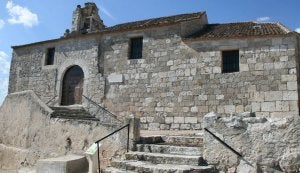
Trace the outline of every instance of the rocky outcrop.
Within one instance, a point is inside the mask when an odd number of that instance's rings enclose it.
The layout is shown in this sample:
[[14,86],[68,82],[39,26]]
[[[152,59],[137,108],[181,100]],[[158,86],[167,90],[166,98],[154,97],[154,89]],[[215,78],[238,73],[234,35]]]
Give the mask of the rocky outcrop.
[[206,132],[204,134],[204,158],[208,160],[208,163],[217,165],[218,168],[223,171],[236,170],[237,173],[275,172],[285,172],[294,173],[299,172],[300,164],[300,120],[299,116],[294,116],[277,119],[255,117],[255,115],[248,113],[237,114],[233,116],[220,118],[216,113],[209,113],[204,118],[203,127],[209,130],[244,157],[239,157],[218,141],[210,134]]

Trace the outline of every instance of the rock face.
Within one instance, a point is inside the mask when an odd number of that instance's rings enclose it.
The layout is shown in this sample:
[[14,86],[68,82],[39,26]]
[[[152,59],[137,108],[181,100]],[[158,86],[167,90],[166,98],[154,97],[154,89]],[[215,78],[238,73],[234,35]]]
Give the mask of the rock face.
[[291,173],[296,173],[300,171],[300,152],[296,152],[294,153],[288,153],[282,156],[282,157],[279,162],[280,166],[284,172]]
[[210,134],[206,132],[204,134],[204,158],[208,160],[208,163],[219,165],[217,166],[220,170],[227,171],[235,166],[237,173],[253,173],[262,171],[285,172],[299,172],[300,154],[300,118],[297,116],[293,116],[279,119],[263,118],[259,118],[249,114],[237,114],[231,117],[218,118],[218,114],[211,113],[204,117],[203,127],[208,129],[218,137],[242,155],[242,159],[219,142]]

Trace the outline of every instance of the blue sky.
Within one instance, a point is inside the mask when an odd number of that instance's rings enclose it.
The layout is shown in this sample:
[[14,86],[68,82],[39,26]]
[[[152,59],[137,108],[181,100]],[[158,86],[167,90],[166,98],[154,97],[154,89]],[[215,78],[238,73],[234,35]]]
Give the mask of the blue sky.
[[[207,0],[93,0],[98,6],[100,10],[100,15],[106,25],[110,26],[121,23],[132,21],[164,16],[203,11],[207,12],[209,23],[223,23],[245,21],[280,22],[292,30],[296,30],[300,33],[300,0]],[[87,1],[81,0],[0,0],[0,105],[7,92],[8,74],[12,51],[10,46],[24,44],[51,39],[57,38],[63,35],[66,28],[71,28],[71,23],[72,13],[78,4],[82,5]]]

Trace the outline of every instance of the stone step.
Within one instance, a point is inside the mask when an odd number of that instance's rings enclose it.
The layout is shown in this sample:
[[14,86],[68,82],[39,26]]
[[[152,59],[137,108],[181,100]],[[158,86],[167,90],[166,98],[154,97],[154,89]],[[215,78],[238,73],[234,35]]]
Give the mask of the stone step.
[[138,152],[130,152],[125,154],[125,158],[128,160],[134,160],[145,161],[150,162],[154,164],[169,164],[188,165],[192,165],[196,166],[201,165],[205,165],[205,163],[202,157],[200,156],[187,156],[183,155],[167,154],[156,153]]
[[140,139],[139,143],[142,144],[151,144],[162,143],[164,142],[162,138],[162,136],[141,136]]
[[198,156],[202,156],[201,150],[203,149],[199,147],[192,147],[176,146],[160,144],[137,144],[137,151],[142,152],[154,153],[171,154],[181,155]]
[[195,136],[141,136],[140,139],[139,144],[154,144],[163,143],[171,145],[184,146],[189,146],[202,147],[203,145],[203,137],[198,135],[193,135]]
[[119,169],[141,172],[142,173],[190,173],[215,173],[214,166],[200,166],[182,165],[162,164],[155,164],[148,162],[139,161],[133,160],[126,160],[124,161],[116,161],[112,162],[112,166]]
[[106,168],[100,172],[103,173],[139,173],[134,171],[129,171],[125,169],[120,169],[112,167],[107,167],[109,168]]
[[51,108],[54,112],[52,113],[51,118],[71,119],[84,120],[95,121],[99,121],[96,117],[91,115],[82,107],[51,107]]
[[181,146],[189,146],[202,147],[203,145],[203,137],[201,136],[163,136],[161,137],[165,144]]

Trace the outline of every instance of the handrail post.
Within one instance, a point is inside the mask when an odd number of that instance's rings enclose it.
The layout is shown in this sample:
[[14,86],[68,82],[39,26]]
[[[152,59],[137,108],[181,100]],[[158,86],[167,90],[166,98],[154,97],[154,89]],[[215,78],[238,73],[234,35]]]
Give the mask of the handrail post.
[[97,142],[97,150],[98,154],[97,152],[98,156],[98,172],[101,173],[100,162],[100,156],[99,152],[100,148],[99,150],[100,146],[99,148],[99,142]]
[[130,131],[130,124],[129,122],[127,129],[128,130],[127,133],[127,152],[129,152],[129,145]]

